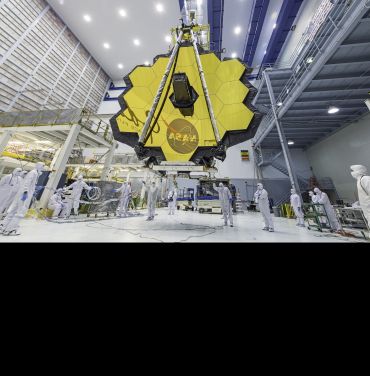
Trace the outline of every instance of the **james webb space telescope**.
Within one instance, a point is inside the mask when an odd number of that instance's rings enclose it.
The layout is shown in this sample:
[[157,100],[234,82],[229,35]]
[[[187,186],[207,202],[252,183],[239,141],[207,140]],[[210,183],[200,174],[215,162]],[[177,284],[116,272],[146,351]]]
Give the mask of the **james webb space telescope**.
[[145,159],[155,165],[165,162],[181,163],[192,162],[197,165],[210,167],[214,165],[214,159],[225,160],[227,148],[253,138],[263,116],[250,104],[257,91],[249,82],[247,77],[250,72],[245,64],[237,59],[226,59],[222,61],[212,52],[207,51],[201,38],[202,32],[209,26],[181,24],[182,26],[172,30],[173,34],[174,46],[170,54],[157,56],[152,66],[137,66],[125,79],[128,89],[118,98],[122,110],[110,120],[115,139],[134,148],[139,159]]

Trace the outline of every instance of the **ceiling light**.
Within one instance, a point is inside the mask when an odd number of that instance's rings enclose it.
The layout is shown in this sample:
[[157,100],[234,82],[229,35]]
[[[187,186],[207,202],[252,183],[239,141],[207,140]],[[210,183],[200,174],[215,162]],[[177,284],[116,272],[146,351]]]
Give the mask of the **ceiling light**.
[[122,9],[119,10],[119,15],[122,17],[126,17],[127,15],[127,14],[126,10]]
[[288,141],[288,145],[294,145],[295,144],[294,141],[290,140]]
[[339,112],[340,110],[339,108],[334,106],[330,106],[328,110],[328,113],[331,114],[335,114]]
[[87,14],[83,16],[83,17],[86,22],[91,22],[92,20],[91,16]]
[[264,52],[264,55],[266,55],[267,51],[266,49]]
[[273,26],[273,28],[274,30],[277,26],[276,22]]
[[141,43],[139,39],[134,39],[133,41],[134,45],[139,46],[140,46]]
[[284,104],[282,102],[278,102],[277,105],[279,107],[280,107]]
[[168,35],[165,37],[165,41],[169,43],[173,40],[172,39],[170,35]]
[[122,64],[118,64],[118,68],[121,69],[125,68],[124,67],[124,65]]
[[310,57],[306,60],[307,64],[311,64],[314,60],[314,58],[312,57]]
[[237,58],[237,53],[233,52],[235,53],[232,53],[231,57],[233,58]]
[[156,8],[157,12],[162,13],[164,10],[164,8],[163,4],[159,3],[157,5],[156,3]]
[[242,29],[240,26],[238,26],[234,28],[234,34],[239,35],[241,33]]
[[105,49],[110,49],[110,44],[108,43],[104,43],[103,46]]

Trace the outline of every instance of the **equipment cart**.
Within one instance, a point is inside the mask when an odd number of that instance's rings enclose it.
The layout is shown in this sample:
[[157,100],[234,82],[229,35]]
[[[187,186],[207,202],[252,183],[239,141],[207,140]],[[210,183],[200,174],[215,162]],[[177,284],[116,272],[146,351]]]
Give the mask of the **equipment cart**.
[[325,229],[332,231],[330,224],[324,205],[320,204],[312,204],[314,203],[307,204],[303,204],[304,214],[305,222],[306,220],[308,230],[312,229],[316,229],[321,232]]

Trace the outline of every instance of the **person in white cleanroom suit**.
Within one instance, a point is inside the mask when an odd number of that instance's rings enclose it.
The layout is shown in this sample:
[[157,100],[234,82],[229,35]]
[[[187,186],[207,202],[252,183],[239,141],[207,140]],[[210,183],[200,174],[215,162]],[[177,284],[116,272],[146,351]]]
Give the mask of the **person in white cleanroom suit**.
[[131,183],[130,182],[126,183],[123,183],[121,187],[115,191],[121,193],[118,209],[118,212],[119,216],[123,216],[126,217],[128,213],[128,209],[130,201],[132,196],[132,192]]
[[20,168],[15,168],[12,174],[7,175],[0,179],[0,216],[8,210],[12,203],[19,189],[22,182],[22,178],[20,176],[22,169]]
[[355,165],[351,166],[351,174],[357,181],[358,194],[360,206],[367,221],[368,226],[370,229],[370,177],[366,167],[362,165]]
[[151,184],[145,184],[147,183],[143,182],[147,190],[147,198],[148,216],[147,220],[150,221],[154,219],[157,200],[159,191],[159,188],[156,184],[154,180]]
[[[69,190],[72,189],[71,202],[74,212],[75,216],[76,215],[77,217],[80,204],[80,200],[82,193],[84,189],[88,191],[90,191],[92,188],[85,183],[82,175],[79,175],[77,181],[73,183],[69,186],[70,187],[65,188]],[[69,216],[70,212],[66,215]]]
[[8,235],[12,236],[17,235],[21,234],[18,232],[20,220],[26,215],[32,201],[34,195],[37,182],[41,174],[44,169],[44,163],[38,162],[33,170],[29,172],[23,180],[17,193],[14,199],[2,224],[0,231],[3,235]]
[[175,213],[176,208],[177,204],[177,194],[176,190],[170,190],[168,196],[168,201],[169,215],[174,215]]
[[264,222],[264,226],[263,230],[271,232],[274,232],[274,228],[272,216],[270,212],[269,200],[268,196],[268,192],[266,191],[261,183],[257,184],[257,190],[254,196],[255,200],[255,204],[256,202],[259,206],[259,209],[263,217]]
[[28,173],[29,172],[25,170],[21,172],[20,175],[21,178],[24,179]]
[[313,191],[310,191],[309,194],[310,197],[313,204],[319,203],[318,202],[318,198],[314,193]]
[[325,209],[326,214],[328,218],[330,226],[334,231],[338,231],[342,230],[342,228],[338,220],[334,209],[326,193],[321,191],[319,188],[315,188],[314,191],[317,197],[317,203],[323,205]]
[[304,213],[303,213],[301,197],[298,195],[295,189],[291,189],[291,195],[290,199],[291,205],[293,208],[297,221],[297,226],[301,227],[305,227],[304,222]]
[[63,189],[59,189],[54,193],[56,194],[52,195],[49,201],[48,205],[48,209],[53,210],[53,218],[58,218],[60,215],[65,205],[62,200],[62,197]]
[[215,184],[213,186],[214,190],[218,192],[222,210],[223,214],[224,224],[226,227],[228,224],[228,220],[230,223],[230,227],[233,227],[232,203],[232,196],[230,191],[228,187],[224,186],[221,182],[217,188]]

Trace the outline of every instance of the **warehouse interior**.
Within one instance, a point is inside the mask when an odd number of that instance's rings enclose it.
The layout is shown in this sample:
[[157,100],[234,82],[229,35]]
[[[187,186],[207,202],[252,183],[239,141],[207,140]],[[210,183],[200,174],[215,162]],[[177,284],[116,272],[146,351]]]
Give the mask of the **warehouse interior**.
[[33,242],[211,242],[368,243],[370,235],[370,0],[135,0],[0,0],[0,243]]

